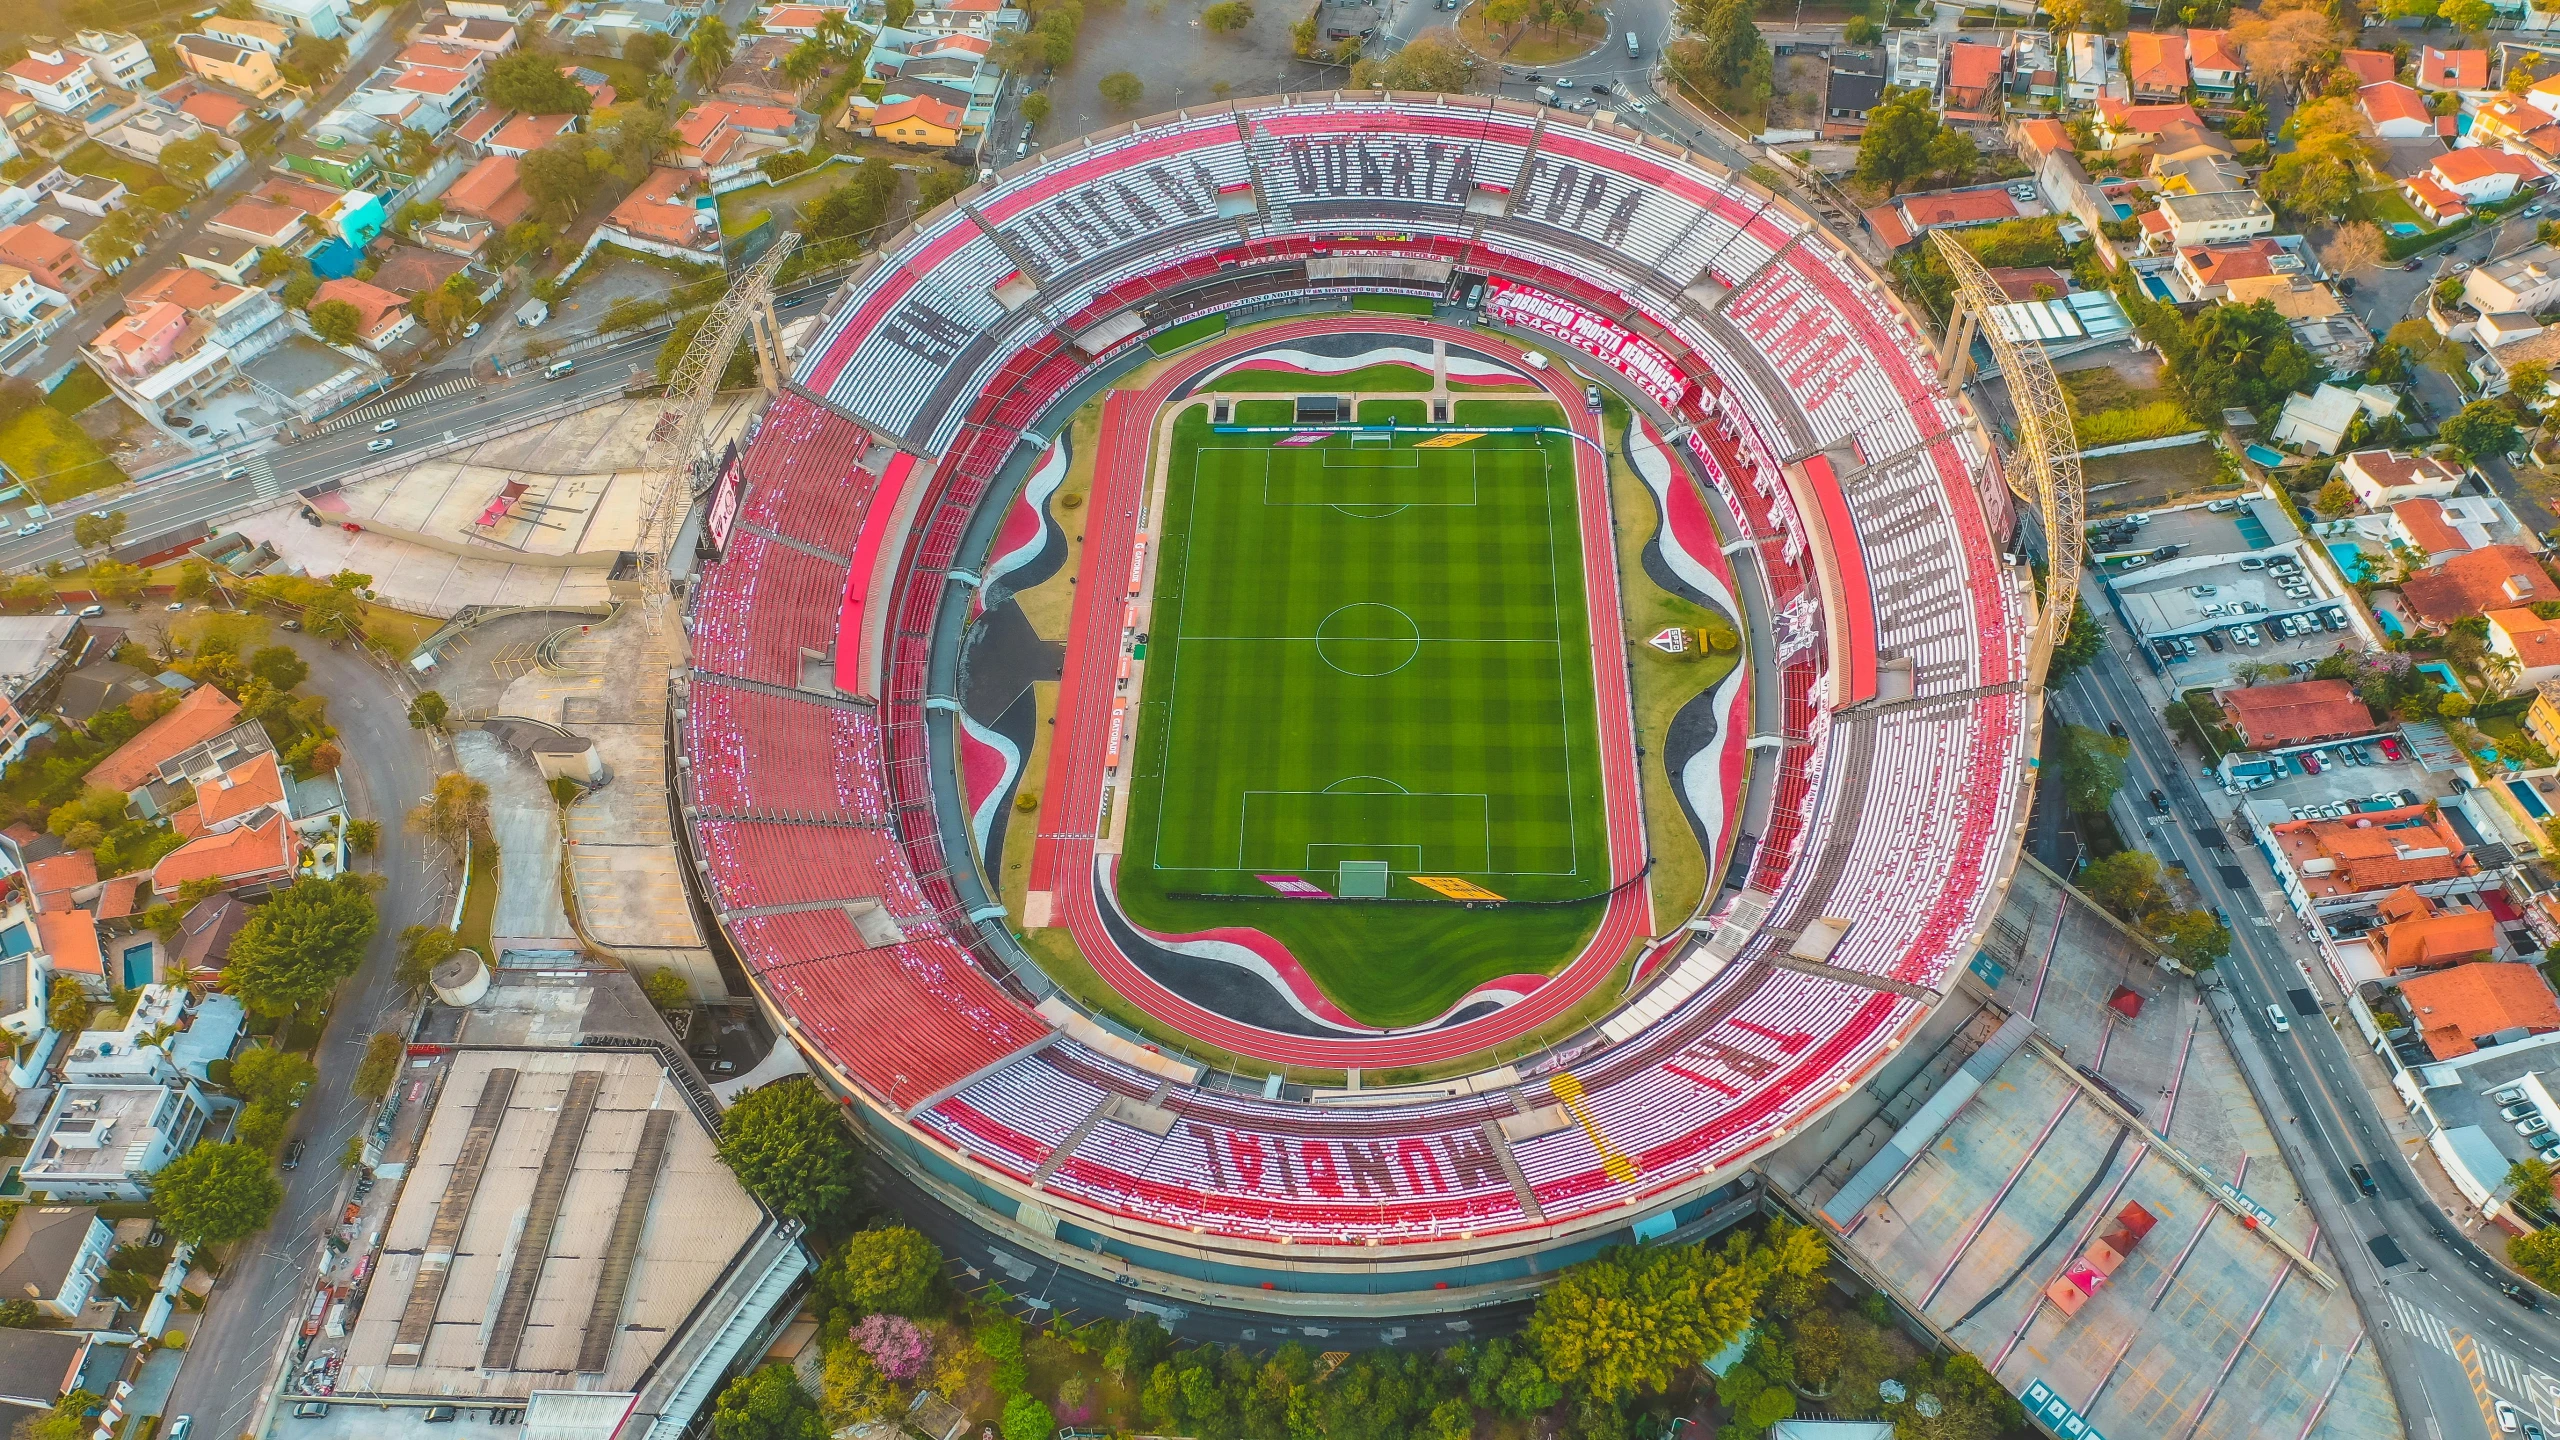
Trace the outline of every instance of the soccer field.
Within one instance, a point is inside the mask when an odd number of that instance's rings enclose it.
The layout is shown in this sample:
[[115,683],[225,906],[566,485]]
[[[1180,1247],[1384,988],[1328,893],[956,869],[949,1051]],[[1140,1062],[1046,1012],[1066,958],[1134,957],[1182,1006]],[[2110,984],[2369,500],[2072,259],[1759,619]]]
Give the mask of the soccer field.
[[[1467,912],[1412,877],[1448,877],[1521,901],[1584,900],[1609,886],[1571,442],[1560,437],[1490,435],[1460,444],[1354,445],[1341,435],[1299,446],[1278,435],[1216,435],[1196,405],[1176,423],[1143,693],[1135,714],[1135,788],[1120,881],[1133,919],[1163,930],[1252,925],[1286,942],[1345,1010],[1382,1025],[1429,1017],[1483,977],[1553,968],[1597,916],[1596,904]],[[1264,877],[1304,880],[1334,895],[1372,893],[1429,904],[1339,904],[1282,897]],[[1552,422],[1554,406],[1506,406]]]

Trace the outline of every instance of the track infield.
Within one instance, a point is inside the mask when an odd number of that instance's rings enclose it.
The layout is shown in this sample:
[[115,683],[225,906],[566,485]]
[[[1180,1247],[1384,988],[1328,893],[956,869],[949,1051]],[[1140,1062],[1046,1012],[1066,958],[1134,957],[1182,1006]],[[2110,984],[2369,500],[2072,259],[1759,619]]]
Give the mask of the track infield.
[[[1570,958],[1600,915],[1609,868],[1572,442],[1560,436],[1490,434],[1459,444],[1354,445],[1339,435],[1305,445],[1280,435],[1216,435],[1196,404],[1174,422],[1144,685],[1134,718],[1134,787],[1118,886],[1132,920],[1163,933],[1246,925],[1279,939],[1346,1013],[1374,1025],[1428,1021],[1489,978],[1550,970]],[[1283,898],[1263,877],[1295,877],[1336,896],[1382,867],[1389,905]],[[1584,901],[1468,911],[1414,881],[1416,874],[1465,881],[1513,901]],[[1497,423],[1557,423],[1553,404],[1519,401]]]

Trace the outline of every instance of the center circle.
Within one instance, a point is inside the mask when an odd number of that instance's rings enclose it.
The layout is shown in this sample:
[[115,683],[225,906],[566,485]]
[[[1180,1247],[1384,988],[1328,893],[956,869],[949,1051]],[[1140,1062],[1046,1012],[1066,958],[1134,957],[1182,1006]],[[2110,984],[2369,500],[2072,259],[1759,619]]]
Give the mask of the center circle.
[[1361,602],[1337,608],[1319,623],[1315,637],[1320,658],[1341,674],[1363,677],[1385,676],[1405,668],[1418,655],[1421,639],[1418,625],[1408,614],[1395,606],[1373,602]]

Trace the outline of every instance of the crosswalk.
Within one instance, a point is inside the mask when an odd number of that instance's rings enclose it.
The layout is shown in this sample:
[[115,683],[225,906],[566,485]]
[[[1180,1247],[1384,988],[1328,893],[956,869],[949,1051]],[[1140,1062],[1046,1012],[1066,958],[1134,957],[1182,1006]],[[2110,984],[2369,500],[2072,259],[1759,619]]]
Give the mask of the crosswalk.
[[2438,1316],[2394,1293],[2389,1298],[2402,1330],[2462,1364],[2476,1386],[2488,1388],[2530,1410],[2545,1421],[2560,1423],[2560,1379],[2521,1361],[2468,1332],[2455,1329]]
[[414,390],[405,391],[392,398],[366,405],[348,414],[331,420],[322,427],[325,432],[371,423],[381,418],[457,392],[474,388],[481,383],[467,376],[448,379]]
[[279,498],[283,493],[285,488],[270,459],[263,454],[256,454],[243,461],[242,465],[247,469],[258,496],[262,499],[271,500]]

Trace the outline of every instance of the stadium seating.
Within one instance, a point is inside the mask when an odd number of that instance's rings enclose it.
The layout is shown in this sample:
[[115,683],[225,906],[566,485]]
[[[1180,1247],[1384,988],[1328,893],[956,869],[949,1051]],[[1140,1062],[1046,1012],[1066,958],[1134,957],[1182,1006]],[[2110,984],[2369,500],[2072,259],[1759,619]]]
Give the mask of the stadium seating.
[[[1790,207],[1740,181],[1586,121],[1483,99],[1351,96],[1214,107],[1110,132],[982,187],[970,215],[947,208],[853,280],[746,450],[747,526],[691,588],[686,797],[701,865],[740,956],[814,1055],[974,1165],[1126,1223],[1316,1243],[1397,1243],[1604,1217],[1746,1153],[1877,1061],[1923,1003],[1837,978],[1735,963],[1626,1044],[1523,1057],[1520,1085],[1462,1099],[1345,1112],[1162,1080],[1052,1033],[1028,1012],[964,913],[942,846],[926,711],[938,624],[973,516],[1056,403],[1120,350],[1087,353],[1070,338],[1145,303],[1151,325],[1177,321],[1201,286],[1295,284],[1355,226],[1364,252],[1442,263],[1531,285],[1653,341],[1700,382],[1687,448],[1752,547],[1780,622],[1783,756],[1749,882],[1782,915],[1810,905],[1853,922],[1831,961],[1843,970],[1942,988],[1981,925],[2017,802],[2027,729],[2025,609],[1974,498],[1990,461],[1937,380],[1927,344],[1873,278]],[[1862,556],[1874,580],[1877,648],[1915,661],[1920,704],[1830,715],[1809,526]],[[1849,530],[1794,510],[1778,467],[1812,449],[1841,449]],[[835,655],[841,688],[863,643],[878,645],[877,708],[792,696],[811,660]],[[832,555],[895,554],[886,592],[849,604],[848,567],[763,538],[758,529]],[[903,436],[925,457],[889,485],[860,465],[876,434]],[[1535,1206],[1525,1206],[1485,1127],[1527,1112],[1548,1116],[1509,1145]],[[1249,239],[1215,215],[1219,195],[1252,181],[1268,208]],[[881,904],[902,938],[868,944],[847,904]],[[1026,259],[1041,281],[1036,308],[997,297]],[[1581,1098],[1566,1116],[1548,1083],[1569,1067]],[[1774,935],[1749,940],[1740,959],[1770,954]],[[1727,290],[1710,309],[1695,284]]]

